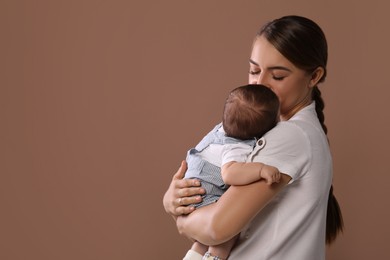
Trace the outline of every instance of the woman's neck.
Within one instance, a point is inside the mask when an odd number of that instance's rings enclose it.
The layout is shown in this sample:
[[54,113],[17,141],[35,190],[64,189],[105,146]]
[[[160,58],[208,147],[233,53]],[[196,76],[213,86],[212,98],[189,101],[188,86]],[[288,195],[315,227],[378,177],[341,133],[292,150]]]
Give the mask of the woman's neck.
[[303,99],[285,113],[281,113],[280,117],[280,121],[287,121],[302,109],[307,106],[311,104],[313,100],[312,100],[311,96],[312,98],[311,90]]

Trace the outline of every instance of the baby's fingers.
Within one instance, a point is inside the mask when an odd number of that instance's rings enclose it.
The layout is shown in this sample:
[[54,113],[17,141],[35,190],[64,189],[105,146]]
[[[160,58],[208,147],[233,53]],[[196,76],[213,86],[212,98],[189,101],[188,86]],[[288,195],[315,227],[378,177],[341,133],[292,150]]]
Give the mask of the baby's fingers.
[[281,179],[281,173],[278,171],[275,177],[276,177],[275,180],[275,182],[279,183]]
[[273,182],[274,184],[274,181],[271,175],[269,178],[266,178],[266,182],[268,185],[272,185]]

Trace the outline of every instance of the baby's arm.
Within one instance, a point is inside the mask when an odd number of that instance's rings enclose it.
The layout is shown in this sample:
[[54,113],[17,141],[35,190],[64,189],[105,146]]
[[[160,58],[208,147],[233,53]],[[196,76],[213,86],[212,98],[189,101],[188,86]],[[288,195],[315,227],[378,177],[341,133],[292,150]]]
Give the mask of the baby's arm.
[[270,185],[275,182],[279,182],[280,177],[280,173],[278,169],[272,166],[267,165],[262,163],[254,162],[241,162],[231,161],[223,165],[221,171],[222,177],[224,182],[229,185],[246,185],[252,183],[261,179],[265,179],[268,185]]

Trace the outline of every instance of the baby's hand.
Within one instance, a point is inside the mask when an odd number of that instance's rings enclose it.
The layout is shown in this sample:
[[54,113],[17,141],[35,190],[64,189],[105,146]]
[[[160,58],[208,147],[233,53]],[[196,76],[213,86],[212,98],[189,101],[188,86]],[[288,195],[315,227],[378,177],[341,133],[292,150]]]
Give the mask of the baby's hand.
[[272,166],[266,165],[264,165],[262,169],[260,174],[261,178],[265,179],[267,184],[270,185],[273,183],[277,183],[280,181],[281,175],[281,174],[277,168]]

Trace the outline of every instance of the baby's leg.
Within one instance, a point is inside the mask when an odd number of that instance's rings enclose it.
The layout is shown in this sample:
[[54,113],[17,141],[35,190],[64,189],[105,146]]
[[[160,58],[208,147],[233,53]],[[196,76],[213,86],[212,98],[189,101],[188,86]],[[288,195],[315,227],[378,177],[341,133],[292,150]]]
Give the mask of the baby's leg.
[[215,256],[220,258],[221,259],[227,259],[230,254],[231,250],[235,243],[238,237],[238,235],[230,240],[222,244],[213,246],[210,246],[207,253],[206,253],[209,258],[204,258],[207,259],[214,259]]
[[203,256],[207,251],[208,247],[198,242],[194,242],[191,248],[187,253],[183,260],[201,260]]
[[203,255],[207,252],[208,248],[209,247],[198,242],[194,242],[191,248],[191,250],[193,250],[202,255]]

